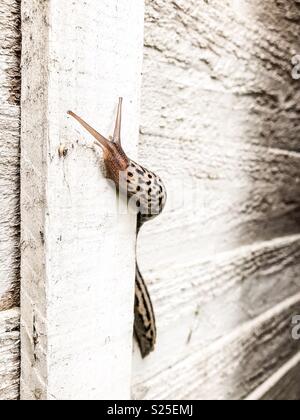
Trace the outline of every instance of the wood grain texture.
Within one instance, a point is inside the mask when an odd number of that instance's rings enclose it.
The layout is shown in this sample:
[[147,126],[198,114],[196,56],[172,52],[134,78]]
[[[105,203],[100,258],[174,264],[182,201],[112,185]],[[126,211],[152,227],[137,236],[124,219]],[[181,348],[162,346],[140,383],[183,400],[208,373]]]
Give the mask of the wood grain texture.
[[20,35],[20,0],[3,0],[1,3],[0,14],[0,126],[0,250],[0,311],[9,309],[19,304],[19,204],[19,142],[20,120],[20,106],[19,102],[20,90],[20,50],[21,46]]
[[[297,53],[300,11],[298,2],[288,0],[263,2],[257,0],[223,1],[175,0],[167,3],[160,0],[147,0],[141,137],[139,146],[140,162],[160,173],[167,186],[169,198],[165,212],[141,231],[138,251],[141,269],[148,283],[157,316],[158,328],[157,352],[142,363],[137,352],[134,356],[133,379],[133,395],[138,398],[202,398],[242,398],[252,391],[282,365],[281,347],[262,346],[275,319],[266,315],[274,308],[281,308],[281,302],[299,292],[300,175],[299,120],[300,83],[292,79],[291,57]],[[248,354],[249,372],[244,371],[229,354],[242,354],[251,340],[252,359]],[[266,323],[259,336],[251,337],[249,331],[241,338],[244,325],[256,325],[265,315]],[[272,369],[264,370],[262,357],[269,357],[273,364]],[[230,336],[232,340],[223,353],[221,346]],[[207,346],[216,346],[216,355],[206,350]],[[280,329],[276,334],[283,335],[287,332]]]
[[[284,0],[258,1],[146,0],[146,24],[142,122],[139,161],[162,175],[169,189],[169,201],[165,214],[143,229],[139,249],[142,270],[149,284],[158,318],[159,338],[157,352],[142,362],[136,350],[134,355],[133,394],[135,398],[196,398],[243,399],[263,383],[270,387],[261,397],[266,399],[297,398],[300,393],[297,383],[298,366],[293,355],[299,353],[299,344],[289,340],[291,314],[300,312],[298,292],[300,207],[299,138],[300,84],[291,78],[291,56],[299,52],[299,2]],[[134,254],[133,223],[127,220],[116,231],[110,192],[101,183],[96,160],[86,143],[77,144],[79,129],[72,131],[62,115],[72,107],[107,132],[111,129],[116,97],[121,94],[133,100],[124,123],[130,152],[134,155],[138,85],[132,87],[132,73],[138,80],[139,72],[128,58],[128,51],[140,51],[135,42],[127,40],[129,16],[134,19],[137,7],[133,7],[119,26],[115,24],[124,4],[108,2],[72,5],[54,2],[50,15],[47,2],[23,1],[25,45],[31,53],[24,56],[24,109],[35,117],[23,121],[24,145],[31,152],[22,160],[23,174],[27,182],[23,195],[23,278],[24,282],[23,345],[23,395],[35,399],[82,394],[82,372],[92,372],[84,385],[92,398],[97,393],[88,387],[103,377],[117,347],[130,354],[130,324],[128,308],[132,291],[121,297],[117,292],[121,274],[127,278],[134,275],[112,243],[117,237],[129,261]],[[2,0],[0,14],[0,207],[2,216],[0,225],[0,399],[18,398],[18,311],[10,308],[18,304],[19,224],[18,182],[19,80],[19,0]],[[106,385],[111,379],[111,393],[114,397],[129,380],[130,363],[125,364],[124,357],[116,360],[124,375],[118,382],[107,372]],[[111,333],[111,323],[104,329],[98,306],[106,317],[115,320],[117,306],[123,337]],[[86,365],[96,346],[102,356],[110,354],[103,364],[89,370]],[[56,149],[63,143],[68,149],[68,158],[59,161]],[[120,258],[119,271],[107,266],[113,256]],[[61,339],[70,336],[70,345],[64,353]],[[109,287],[98,289],[100,276]],[[51,361],[45,361],[44,355],[51,347]],[[96,84],[101,92],[101,107],[95,91]],[[100,300],[110,301],[109,306],[99,305]],[[104,206],[103,215],[93,210]],[[48,379],[48,369],[57,374]],[[73,385],[67,391],[66,377]],[[72,349],[82,356],[72,357]],[[32,207],[36,212],[32,224]],[[83,179],[91,179],[90,186]]]
[[298,353],[290,360],[284,365],[270,378],[249,396],[248,395],[247,400],[252,401],[258,400],[279,401],[296,401],[300,399],[300,383],[299,379],[300,375],[300,354]]
[[[23,51],[22,56],[22,249],[22,362],[21,399],[68,399],[127,399],[130,394],[135,266],[136,216],[129,214],[119,214],[114,189],[104,177],[101,153],[96,153],[89,135],[72,119],[67,116],[68,109],[78,113],[106,136],[112,134],[118,97],[124,96],[123,146],[131,157],[135,157],[138,138],[140,85],[143,44],[143,3],[139,0],[121,1],[115,0],[70,2],[65,0],[47,2],[36,0],[23,0],[22,12]],[[63,146],[66,154],[60,157],[59,150]]]
[[[294,15],[297,11],[297,4],[293,2],[226,1],[221,4],[216,1],[205,2],[197,0],[164,2],[157,0],[146,2],[146,19],[142,122],[140,146],[140,161],[157,170],[166,181],[169,193],[167,212],[144,229],[144,240],[139,250],[146,269],[150,268],[155,247],[160,244],[156,264],[172,263],[180,257],[184,261],[191,251],[191,243],[200,255],[204,252],[216,252],[256,241],[299,232],[300,220],[299,191],[299,108],[300,92],[299,83],[291,78],[291,58],[298,48],[298,23],[287,18],[287,9]],[[182,209],[183,183],[185,192],[186,206]],[[179,247],[180,253],[174,256]]]
[[2,0],[0,8],[0,216],[0,345],[0,400],[13,400],[19,398],[19,311],[13,308],[19,305],[19,291],[20,287],[19,278],[20,251],[19,246],[20,241],[19,234],[20,227],[19,196],[19,170],[20,94],[20,50],[21,46],[20,21],[20,0]]
[[221,3],[216,0],[207,2],[203,0],[176,0],[166,3],[162,0],[147,0],[146,4],[145,65],[145,89],[152,88],[145,97],[144,103],[148,113],[144,113],[143,131],[166,137],[196,138],[199,142],[205,139],[234,142],[240,143],[243,138],[247,138],[247,144],[293,150],[299,150],[299,127],[298,123],[299,111],[299,83],[291,78],[291,56],[298,52],[298,37],[299,21],[289,19],[289,15],[299,16],[299,3],[291,0],[263,2],[256,0],[225,1]]
[[[206,348],[214,342],[221,340],[245,323],[250,321],[270,310],[282,301],[299,292],[300,286],[299,274],[300,264],[300,235],[284,239],[276,239],[259,245],[244,247],[233,252],[215,255],[206,260],[184,265],[175,265],[158,271],[148,271],[146,276],[156,312],[158,335],[156,352],[145,361],[140,360],[137,347],[135,347],[133,386],[133,393],[144,382],[145,388],[155,374],[158,378],[182,360],[187,359],[196,349],[199,356],[206,353]],[[180,389],[177,390],[173,398],[180,398]],[[175,379],[185,384],[186,377]],[[253,371],[260,368],[252,362]],[[171,389],[175,384],[167,382]],[[155,392],[150,386],[150,393]]]
[[19,322],[20,316],[19,309],[14,308],[10,310],[0,312],[0,400],[14,400],[18,399],[19,395],[20,360],[19,353],[20,352],[19,347],[20,342],[19,333]]
[[221,400],[242,399],[276,372],[276,370],[298,352],[300,348],[300,343],[291,339],[291,325],[292,317],[300,311],[300,294],[281,303],[254,320],[244,324],[231,333],[209,346],[203,351],[197,345],[191,346],[188,352],[175,364],[170,363],[169,367],[163,370],[158,375],[153,375],[146,381],[136,382],[134,389],[134,398],[157,399],[186,399]]

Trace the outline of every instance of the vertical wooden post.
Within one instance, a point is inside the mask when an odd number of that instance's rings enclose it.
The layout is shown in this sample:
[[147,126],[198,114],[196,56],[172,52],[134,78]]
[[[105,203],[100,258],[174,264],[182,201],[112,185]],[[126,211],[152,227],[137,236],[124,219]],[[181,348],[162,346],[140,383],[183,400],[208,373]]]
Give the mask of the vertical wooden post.
[[[130,156],[135,155],[138,138],[140,86],[143,45],[144,4],[142,0],[96,0],[71,2],[67,0],[40,1],[36,0],[22,0],[23,50],[22,57],[22,145],[21,162],[22,190],[21,194],[22,254],[21,326],[22,350],[21,399],[98,399],[129,398],[130,394],[135,256],[135,216],[118,214],[114,192],[104,177],[101,161],[91,146],[92,140],[75,122],[67,117],[67,111],[71,109],[81,115],[106,136],[112,132],[118,96],[124,96],[123,145]],[[64,154],[59,156],[60,147]]]
[[19,173],[20,110],[20,51],[21,47],[20,24],[20,5],[18,0],[1,0],[0,11],[0,400],[13,400],[18,398],[19,394],[19,264],[19,245],[20,241],[19,234],[19,188],[20,184]]

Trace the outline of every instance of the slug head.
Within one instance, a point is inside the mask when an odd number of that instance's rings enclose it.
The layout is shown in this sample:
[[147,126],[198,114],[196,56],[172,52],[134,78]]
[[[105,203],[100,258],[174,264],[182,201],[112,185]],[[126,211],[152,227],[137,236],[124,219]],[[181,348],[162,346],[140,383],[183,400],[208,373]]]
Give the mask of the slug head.
[[119,101],[117,114],[114,132],[114,135],[108,139],[106,138],[94,129],[87,123],[81,118],[73,112],[69,110],[68,114],[77,120],[95,139],[94,143],[98,146],[102,148],[103,152],[104,159],[107,171],[108,177],[116,182],[117,186],[119,183],[119,173],[126,170],[129,164],[129,160],[124,151],[121,144],[121,132],[122,110],[122,103],[123,99],[121,97]]

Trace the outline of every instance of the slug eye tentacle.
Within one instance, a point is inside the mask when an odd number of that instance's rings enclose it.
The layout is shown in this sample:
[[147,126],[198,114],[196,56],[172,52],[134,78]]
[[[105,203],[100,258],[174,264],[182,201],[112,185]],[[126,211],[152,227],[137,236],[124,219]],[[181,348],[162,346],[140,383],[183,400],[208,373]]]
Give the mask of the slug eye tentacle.
[[108,139],[103,136],[89,125],[89,124],[76,114],[72,111],[68,111],[68,115],[72,116],[75,119],[97,140],[96,144],[107,150],[111,148],[111,143],[113,143],[121,145],[121,133],[122,111],[122,106],[123,98],[119,98],[119,101],[114,133],[113,137],[110,136]]
[[119,98],[119,101],[117,114],[114,132],[113,138],[113,142],[118,144],[121,145],[121,132],[122,114],[122,108],[123,98]]
[[71,111],[68,111],[68,115],[72,116],[74,118],[97,140],[98,141],[94,143],[101,147],[104,149],[110,149],[110,141],[103,136],[94,129],[80,117],[78,115]]

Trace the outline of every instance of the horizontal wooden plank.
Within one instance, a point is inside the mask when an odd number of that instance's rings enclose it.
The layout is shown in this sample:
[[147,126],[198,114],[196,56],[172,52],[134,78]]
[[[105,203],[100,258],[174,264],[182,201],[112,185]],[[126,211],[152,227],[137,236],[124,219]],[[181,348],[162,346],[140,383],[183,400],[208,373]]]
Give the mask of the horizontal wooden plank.
[[[221,3],[215,0],[209,2],[194,0],[174,0],[166,4],[161,0],[146,0],[146,44],[154,49],[179,66],[200,71],[204,69],[210,70],[218,58],[229,58],[233,56],[238,63],[250,62],[250,68],[245,68],[250,72],[257,69],[255,82],[266,78],[266,74],[272,65],[278,69],[278,75],[284,80],[288,80],[289,76],[285,71],[291,67],[287,53],[292,45],[297,50],[298,44],[297,33],[298,21],[288,18],[292,15],[299,19],[299,10],[296,3],[292,3],[288,0],[284,0],[279,3],[273,4],[264,3],[254,0],[250,3],[246,0],[241,0],[234,2],[227,0]],[[230,77],[235,83],[243,78],[247,79],[248,73],[240,72],[236,74],[232,72],[233,68],[221,68],[215,75],[216,82],[221,78]],[[240,83],[237,88],[241,88]],[[253,80],[249,78],[249,82]]]
[[295,85],[290,93],[292,99],[291,104],[281,102],[282,88],[278,86],[277,90],[273,94],[276,99],[271,99],[268,91],[255,94],[239,94],[229,91],[215,91],[208,88],[199,73],[190,80],[186,80],[185,70],[175,68],[170,64],[160,63],[157,52],[149,51],[145,58],[144,83],[143,89],[145,98],[143,106],[141,133],[145,135],[161,136],[168,139],[169,144],[177,139],[189,138],[198,140],[199,144],[208,139],[216,143],[235,144],[246,138],[248,144],[256,146],[294,151],[299,151],[299,127],[298,123],[299,115],[299,87]]
[[[161,327],[167,329],[172,325],[176,326],[177,322],[185,314],[194,314],[196,308],[200,308],[200,316],[209,311],[205,311],[205,306],[213,306],[219,309],[220,314],[229,312],[231,306],[238,318],[229,317],[230,323],[234,322],[233,327],[237,327],[241,323],[257,316],[288,297],[297,293],[300,285],[300,280],[298,275],[300,267],[300,235],[279,239],[249,247],[244,247],[234,252],[215,255],[205,260],[189,264],[169,266],[158,272],[149,270],[145,274],[154,303],[157,308],[157,314],[161,322]],[[226,331],[225,320],[222,316],[221,334]],[[181,309],[176,311],[176,307]]]
[[19,206],[19,142],[20,120],[20,51],[21,47],[20,18],[20,0],[15,0],[1,0],[0,17],[0,93],[1,98],[0,111],[0,212],[1,216],[0,223],[0,311],[9,309],[19,304],[19,245],[20,241],[19,234],[19,221],[20,217]]
[[140,156],[144,160],[148,157],[149,161],[154,163],[150,166],[159,165],[164,172],[178,181],[187,181],[191,178],[195,180],[233,182],[237,185],[253,182],[263,181],[267,183],[287,182],[292,180],[296,181],[294,177],[299,175],[299,164],[300,154],[296,152],[290,152],[271,148],[267,150],[260,146],[248,145],[241,137],[239,142],[227,144],[215,142],[209,138],[200,139],[189,137],[177,139],[171,139],[161,136],[145,136]]
[[[158,326],[158,341],[156,355],[151,355],[152,360],[149,367],[152,372],[158,372],[172,360],[175,364],[188,350],[187,345],[188,341],[196,342],[199,348],[205,346],[217,338],[224,336],[239,325],[257,316],[299,290],[300,236],[295,236],[277,239],[272,241],[248,247],[244,247],[234,252],[214,255],[201,261],[196,259],[191,262],[188,258],[183,265],[180,258],[177,264],[145,271],[144,276],[148,285],[155,309]],[[140,369],[145,369],[143,364]],[[175,339],[177,344],[173,346]]]
[[[292,157],[268,153],[269,158],[258,158],[256,162],[253,154],[249,154],[243,162],[242,153],[236,155],[236,163],[233,157],[226,165],[227,157],[223,158],[224,167],[220,169],[220,176],[225,176],[231,172],[227,180],[194,180],[183,175],[181,179],[174,174],[167,173],[168,169],[175,171],[175,167],[170,159],[164,158],[165,169],[162,173],[166,183],[169,197],[166,208],[163,214],[152,222],[144,226],[141,235],[140,249],[141,263],[148,269],[168,263],[175,263],[180,259],[184,262],[193,252],[199,259],[209,254],[221,252],[257,241],[262,241],[299,232],[300,224],[300,196],[299,192],[300,168],[300,160],[297,155]],[[244,170],[238,170],[234,176],[234,167],[239,159],[239,155]],[[173,155],[179,168],[182,163],[174,145]],[[251,181],[250,172],[257,167],[257,175],[253,174],[257,179]],[[195,154],[198,154],[200,161],[201,151],[195,147]],[[217,162],[212,155],[210,160],[217,166]],[[195,160],[194,166],[195,172],[198,165]],[[186,159],[184,165],[190,165]],[[247,174],[246,168],[250,169]]]
[[[140,145],[140,161],[150,168],[160,172],[167,186],[169,196],[167,207],[163,215],[144,228],[139,244],[141,265],[148,269],[175,263],[191,258],[201,258],[213,253],[225,251],[257,241],[262,241],[299,232],[300,221],[299,184],[299,106],[300,94],[299,83],[291,78],[291,57],[298,49],[297,24],[293,19],[300,12],[296,6],[285,0],[276,5],[258,1],[221,2],[173,1],[166,5],[160,0],[148,0],[146,4],[145,57],[143,85],[142,123]],[[180,204],[185,196],[189,206]]]
[[143,377],[147,383],[147,379],[184,359],[196,348],[200,351],[204,350],[207,346],[230,333],[244,323],[248,322],[299,291],[300,247],[300,236],[295,236],[288,238],[283,238],[258,245],[242,248],[235,252],[216,255],[201,262],[183,265],[178,264],[158,271],[147,271],[143,274],[147,282],[155,309],[158,329],[158,338],[156,350],[147,361],[141,361],[137,349],[134,360],[134,374],[137,378]]
[[293,401],[300,400],[300,383],[299,379],[300,375],[300,353],[295,356],[283,366],[270,378],[249,396],[245,399],[250,401],[255,400],[270,400],[283,401],[291,400]]
[[[144,228],[140,243],[140,263],[147,269],[186,260],[193,253],[200,258],[208,253],[221,252],[254,242],[299,232],[300,221],[299,186],[299,154],[283,150],[299,151],[299,107],[300,91],[291,78],[291,66],[292,46],[298,43],[287,16],[298,11],[285,1],[269,13],[269,3],[256,1],[251,6],[242,0],[237,8],[230,1],[223,4],[198,2],[174,1],[163,7],[161,0],[146,1],[146,45],[143,90],[142,134],[140,142],[140,159],[146,166],[160,172],[167,185],[169,196],[167,207],[163,215]],[[219,69],[218,60],[228,60],[229,68]],[[245,47],[246,42],[254,42],[255,48]],[[189,206],[180,204],[185,196]],[[291,51],[291,55],[286,53],[287,44]],[[241,34],[239,39],[235,39],[235,33]]]
[[140,145],[140,162],[160,173],[167,185],[169,200],[163,215],[144,227],[139,240],[139,261],[156,308],[158,331],[157,350],[142,362],[136,350],[133,369],[134,379],[133,393],[136,398],[243,398],[268,378],[297,351],[297,344],[289,341],[289,316],[293,309],[299,311],[299,297],[284,300],[298,291],[300,206],[299,102],[300,96],[299,84],[291,78],[291,58],[298,48],[298,24],[299,10],[296,4],[285,0],[275,3],[257,1],[223,1],[175,0],[167,4],[161,0],[146,0],[145,64],[144,68],[142,121]]
[[20,340],[19,333],[19,324],[20,312],[18,308],[14,308],[7,311],[0,312],[0,400],[14,400],[19,398],[19,378],[20,374],[19,347]]
[[143,130],[177,138],[187,134],[199,139],[220,137],[224,140],[229,138],[238,140],[241,131],[249,143],[299,150],[299,127],[297,123],[299,115],[299,100],[300,94],[297,81],[293,81],[291,77],[292,68],[291,57],[298,52],[298,23],[288,17],[300,15],[297,6],[286,0],[276,4],[265,2],[242,0],[234,3],[227,1],[220,3],[216,1],[206,2],[179,0],[165,3],[161,0],[147,0],[146,5],[145,58],[144,81],[144,109]]
[[[300,294],[286,300],[254,320],[242,325],[233,332],[204,349],[199,349],[197,342],[192,346],[187,346],[186,352],[175,365],[171,361],[161,369],[160,373],[154,374],[144,365],[144,370],[137,371],[136,365],[133,386],[133,398],[138,399],[214,399],[219,400],[240,399],[244,398],[276,372],[279,368],[300,350],[300,342],[291,339],[291,321],[293,316],[300,313]],[[177,346],[176,340],[172,345]]]

